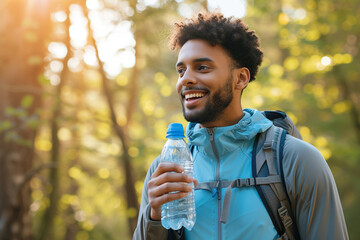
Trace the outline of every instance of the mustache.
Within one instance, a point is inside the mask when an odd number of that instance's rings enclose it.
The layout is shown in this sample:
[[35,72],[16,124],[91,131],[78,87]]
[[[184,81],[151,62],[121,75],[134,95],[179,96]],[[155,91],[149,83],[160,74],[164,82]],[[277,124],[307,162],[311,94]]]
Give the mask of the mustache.
[[184,91],[195,90],[208,92],[210,91],[206,88],[197,86],[192,87],[186,86],[188,87],[184,87],[181,89],[181,93],[183,96]]

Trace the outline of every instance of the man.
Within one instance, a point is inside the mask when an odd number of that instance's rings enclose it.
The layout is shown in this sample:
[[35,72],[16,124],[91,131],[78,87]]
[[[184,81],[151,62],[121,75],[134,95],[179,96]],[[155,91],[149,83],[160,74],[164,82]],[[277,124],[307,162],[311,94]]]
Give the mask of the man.
[[[151,165],[145,180],[138,223],[133,239],[176,239],[180,236],[186,239],[222,239],[226,240],[237,239],[276,239],[280,237],[275,229],[271,219],[255,187],[232,189],[231,207],[226,224],[219,222],[226,188],[213,189],[215,191],[195,190],[196,222],[192,230],[177,231],[167,230],[161,226],[161,206],[165,203],[186,196],[191,189],[187,184],[193,182],[223,181],[252,177],[251,156],[256,135],[269,129],[273,123],[256,110],[242,108],[241,99],[242,92],[255,77],[262,60],[262,55],[257,36],[244,25],[240,19],[226,18],[216,13],[199,15],[176,25],[171,40],[172,49],[180,49],[176,66],[179,76],[176,88],[182,104],[185,119],[190,122],[187,128],[187,137],[194,147],[192,151],[194,162],[194,179],[181,173],[184,169],[175,163],[160,163],[158,157]],[[292,212],[301,239],[348,239],[344,216],[335,183],[329,168],[320,153],[311,145],[291,136],[286,136],[283,161],[284,176],[287,192],[291,201]]]

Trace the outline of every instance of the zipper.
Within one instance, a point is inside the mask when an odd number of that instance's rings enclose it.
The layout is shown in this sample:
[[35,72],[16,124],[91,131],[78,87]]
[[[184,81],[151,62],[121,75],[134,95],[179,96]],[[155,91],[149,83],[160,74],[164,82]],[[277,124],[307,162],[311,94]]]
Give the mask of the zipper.
[[218,152],[216,146],[214,138],[214,134],[215,130],[214,128],[207,128],[208,133],[209,135],[212,148],[213,151],[217,161],[216,172],[216,185],[218,204],[218,240],[221,240],[222,238],[222,234],[220,218],[221,214],[221,195],[220,176],[220,160]]

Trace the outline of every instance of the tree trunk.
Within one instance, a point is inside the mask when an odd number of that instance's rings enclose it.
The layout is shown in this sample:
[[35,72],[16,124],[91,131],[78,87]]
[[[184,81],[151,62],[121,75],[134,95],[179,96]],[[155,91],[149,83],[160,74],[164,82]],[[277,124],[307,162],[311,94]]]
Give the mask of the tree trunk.
[[353,123],[355,131],[354,132],[356,136],[358,144],[360,145],[360,116],[358,108],[357,110],[357,105],[352,97],[352,93],[350,85],[345,78],[346,74],[342,73],[341,66],[336,66],[332,69],[336,77],[337,83],[340,89],[342,89],[343,93],[343,98],[350,103],[350,117]]
[[0,96],[0,221],[0,239],[14,240],[18,239],[24,240],[31,239],[31,228],[29,210],[31,200],[30,189],[27,183],[31,179],[34,151],[34,141],[36,133],[36,124],[30,126],[29,122],[36,123],[39,118],[35,111],[40,107],[41,99],[41,88],[38,78],[43,70],[43,59],[47,51],[45,44],[49,27],[49,1],[33,0],[30,5],[26,0],[0,1],[0,33],[1,37],[0,44]]
[[68,65],[67,63],[70,58],[71,49],[69,31],[70,25],[70,13],[68,5],[66,11],[67,19],[66,17],[65,26],[66,31],[65,36],[65,44],[67,48],[67,53],[63,61],[63,69],[60,75],[60,83],[56,87],[53,116],[51,120],[51,138],[52,142],[51,157],[51,163],[58,166],[50,170],[49,181],[52,187],[52,190],[49,197],[49,205],[44,214],[40,231],[39,240],[54,239],[54,219],[57,214],[58,203],[59,195],[59,169],[60,145],[60,141],[58,137],[59,123],[59,119],[62,113],[61,108],[62,107],[61,96],[62,87],[63,87],[65,83],[66,75],[68,72]]
[[[128,212],[134,212],[138,213],[139,205],[135,188],[135,180],[133,168],[131,162],[131,158],[128,153],[130,141],[127,135],[127,127],[130,121],[127,121],[126,128],[118,125],[117,121],[117,117],[115,111],[113,99],[109,84],[109,79],[108,79],[104,70],[103,64],[100,59],[98,50],[95,39],[94,39],[92,30],[90,26],[90,21],[87,7],[83,5],[85,16],[89,21],[88,29],[90,38],[92,39],[93,44],[99,64],[99,70],[101,74],[102,78],[103,88],[104,92],[108,105],[110,113],[110,117],[116,134],[119,138],[121,140],[123,152],[122,156],[119,157],[119,164],[122,168],[125,176],[125,190],[126,194],[127,206],[130,211]],[[134,232],[137,222],[137,214],[128,214],[129,233],[130,235]],[[129,103],[132,107],[135,103],[135,99],[134,95],[137,91],[137,85],[136,81],[132,85],[132,91],[129,92]],[[128,111],[127,113],[130,117],[132,115],[132,111]],[[133,76],[137,77],[137,74],[133,74]]]

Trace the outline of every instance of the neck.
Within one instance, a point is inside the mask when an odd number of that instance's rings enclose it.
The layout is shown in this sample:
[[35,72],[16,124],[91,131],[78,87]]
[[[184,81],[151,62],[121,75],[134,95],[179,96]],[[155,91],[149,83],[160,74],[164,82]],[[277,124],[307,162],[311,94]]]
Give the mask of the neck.
[[239,122],[244,116],[245,115],[241,107],[236,109],[228,108],[226,112],[224,111],[220,116],[213,121],[205,123],[200,123],[200,126],[203,128],[208,128],[221,127],[230,126],[235,124]]

